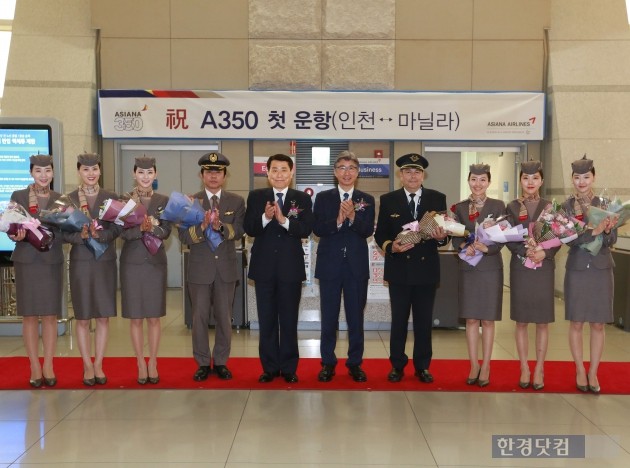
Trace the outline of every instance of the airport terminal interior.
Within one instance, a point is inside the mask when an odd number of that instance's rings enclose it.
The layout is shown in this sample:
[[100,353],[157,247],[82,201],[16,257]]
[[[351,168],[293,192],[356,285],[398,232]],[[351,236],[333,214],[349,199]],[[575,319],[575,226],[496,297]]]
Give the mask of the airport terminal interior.
[[[508,201],[518,197],[518,164],[529,159],[541,159],[545,173],[542,196],[562,200],[572,193],[571,162],[586,154],[596,162],[598,189],[629,200],[628,167],[630,89],[630,0],[161,0],[0,0],[0,128],[13,122],[53,121],[51,141],[58,191],[67,193],[77,188],[76,155],[95,151],[103,156],[102,187],[122,194],[132,188],[131,169],[135,156],[153,155],[164,170],[157,191],[193,193],[199,189],[197,158],[208,151],[220,151],[231,159],[225,188],[246,198],[250,190],[267,186],[267,178],[259,170],[271,153],[295,154],[298,166],[293,186],[299,190],[334,183],[332,167],[312,168],[311,151],[326,146],[333,161],[339,150],[350,150],[387,172],[384,177],[360,177],[358,187],[376,197],[400,187],[393,161],[406,153],[422,153],[430,159],[425,186],[446,192],[448,206],[468,196],[467,173],[469,163],[491,163],[493,183],[487,195]],[[550,389],[507,392],[493,391],[491,366],[490,385],[478,391],[449,391],[429,390],[408,371],[405,380],[415,380],[419,391],[338,390],[302,390],[299,382],[287,390],[267,390],[253,378],[250,389],[214,390],[212,375],[207,389],[105,388],[78,385],[72,390],[49,388],[0,391],[0,467],[297,467],[630,467],[630,392],[607,393],[608,380],[600,379],[601,393],[558,393]],[[207,136],[134,138],[132,133],[104,136],[101,90],[128,96],[172,91],[199,100],[222,96],[227,103],[239,91],[323,92],[322,104],[331,106],[354,92],[399,95],[389,105],[393,110],[424,91],[456,96],[519,93],[537,96],[538,133],[496,140],[501,132],[460,140],[455,133],[442,140],[418,131],[419,137],[339,138],[334,132],[305,140],[287,131],[281,138],[244,136],[230,137],[208,131]],[[194,360],[184,292],[186,254],[174,239],[168,241],[167,315],[161,319],[160,356]],[[630,363],[630,298],[630,227],[627,223],[616,248],[615,324],[606,324],[603,362]],[[521,458],[494,456],[493,436],[579,437],[585,454],[573,457]],[[388,360],[390,311],[386,286],[377,283],[382,264],[376,268],[365,313],[365,358]],[[456,285],[434,311],[433,359],[468,360],[466,336],[455,307],[445,306],[456,297]],[[555,261],[555,322],[550,324],[547,360],[572,363],[563,298],[564,265],[568,249],[562,248]],[[300,358],[320,359],[318,283],[310,277],[303,289],[298,336]],[[27,355],[10,302],[11,265],[3,264],[0,331],[0,359]],[[510,320],[509,270],[505,270],[502,320],[497,322],[492,359],[517,362],[514,321]],[[104,367],[109,357],[133,357],[128,319],[112,317]],[[233,329],[231,357],[258,358],[259,332],[256,326]],[[72,326],[73,306],[68,300],[55,357],[80,357]],[[258,316],[251,280],[241,299],[254,326]],[[348,345],[347,331],[340,330],[336,355],[344,358]],[[534,332],[529,328],[529,360],[535,359]],[[584,356],[589,359],[589,330],[584,326]],[[387,380],[384,375],[367,374],[369,381]],[[317,245],[314,239],[310,267],[314,266]],[[414,340],[410,332],[406,346],[409,355]],[[455,278],[454,270],[443,269],[445,278]],[[161,99],[151,100],[147,117]]]

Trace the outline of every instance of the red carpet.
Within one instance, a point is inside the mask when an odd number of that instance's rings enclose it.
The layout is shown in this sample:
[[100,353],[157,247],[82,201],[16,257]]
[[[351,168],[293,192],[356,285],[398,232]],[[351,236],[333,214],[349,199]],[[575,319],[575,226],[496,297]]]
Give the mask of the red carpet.
[[[322,383],[316,380],[320,367],[320,360],[313,358],[300,360],[298,369],[299,383],[289,385],[280,377],[269,384],[260,384],[257,380],[262,370],[259,358],[231,358],[228,364],[235,378],[224,382],[213,375],[205,382],[194,382],[192,377],[197,367],[193,359],[165,357],[157,359],[161,380],[159,384],[139,386],[136,382],[136,360],[132,357],[105,357],[104,368],[109,380],[106,385],[91,388],[98,389],[242,389],[261,390],[274,389],[297,390],[353,390],[376,391],[454,391],[477,392],[534,392],[531,388],[523,390],[518,387],[519,366],[516,360],[497,360],[492,363],[491,382],[488,387],[469,386],[464,383],[469,371],[468,360],[433,360],[431,367],[435,380],[434,384],[423,384],[413,377],[413,367],[409,363],[404,380],[396,385],[386,380],[391,365],[387,359],[365,359],[363,367],[368,376],[368,383],[354,383],[348,375],[341,360],[337,368],[337,374],[331,383]],[[545,365],[545,388],[540,393],[576,393],[574,363],[565,361],[548,361]],[[598,375],[603,394],[630,394],[630,362],[603,362],[600,367]],[[29,366],[27,357],[0,357],[0,390],[19,389],[29,389]],[[79,357],[55,358],[55,370],[58,381],[56,389],[87,389],[82,383],[82,363]]]

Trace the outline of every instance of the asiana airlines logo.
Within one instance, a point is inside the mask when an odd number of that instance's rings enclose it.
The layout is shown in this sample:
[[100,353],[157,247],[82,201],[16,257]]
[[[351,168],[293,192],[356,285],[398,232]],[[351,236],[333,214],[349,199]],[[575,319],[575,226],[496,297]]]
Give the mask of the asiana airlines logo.
[[134,132],[142,130],[144,122],[143,121],[142,113],[149,108],[145,104],[141,110],[119,110],[114,112],[113,123],[114,121],[114,130],[121,132],[129,131]]
[[489,121],[487,124],[488,127],[529,127],[535,125],[536,117],[534,116],[525,121]]

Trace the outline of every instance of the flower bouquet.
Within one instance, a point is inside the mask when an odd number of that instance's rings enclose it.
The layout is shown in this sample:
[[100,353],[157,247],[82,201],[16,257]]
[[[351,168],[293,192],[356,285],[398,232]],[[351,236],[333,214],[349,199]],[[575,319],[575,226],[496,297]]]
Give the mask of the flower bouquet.
[[41,225],[41,221],[29,215],[23,207],[15,202],[11,201],[0,204],[0,231],[5,232],[9,235],[17,235],[18,229],[23,228],[26,232],[25,240],[39,251],[44,252],[49,250],[54,240],[54,234],[46,227]]
[[472,266],[476,266],[483,256],[482,252],[476,250],[473,256],[467,255],[465,248],[477,241],[489,246],[498,243],[502,243],[523,241],[529,233],[521,224],[514,227],[505,219],[501,218],[494,219],[488,216],[481,224],[477,224],[475,232],[468,235],[465,240],[463,247],[459,253],[459,257],[468,263]]
[[[55,207],[50,210],[42,210],[40,213],[40,218],[43,223],[49,224],[58,227],[61,231],[74,233],[81,232],[85,225],[93,225],[98,231],[103,229],[96,220],[92,220],[81,210],[76,207],[74,203],[68,196],[64,195],[55,201]],[[92,252],[97,260],[104,254],[108,247],[108,244],[101,243],[90,235],[84,242],[85,246]]]
[[99,214],[99,219],[112,222],[125,228],[133,227],[141,224],[143,221],[146,214],[146,208],[141,204],[130,198],[126,201],[111,199],[106,199],[100,209]]
[[82,211],[77,208],[68,196],[64,195],[54,202],[55,206],[52,210],[41,210],[39,216],[41,221],[46,224],[52,225],[65,232],[80,232],[84,226],[89,224],[90,220]]
[[[160,216],[161,219],[177,224],[180,228],[188,228],[204,222],[205,212],[198,199],[192,199],[186,195],[179,192],[172,192],[168,202],[164,210]],[[211,214],[210,223],[204,232],[204,237],[213,252],[224,239],[219,232],[215,231],[212,227],[213,222],[218,214],[214,209]]]
[[[600,197],[600,207],[589,206],[587,211],[588,227],[595,228],[607,217],[619,217],[614,228],[622,227],[630,218],[630,200],[622,204],[616,196],[609,197],[605,188]],[[599,233],[591,242],[580,244],[580,248],[584,249],[594,256],[598,254],[603,245],[603,235]]]
[[459,237],[462,237],[468,234],[463,224],[457,223],[454,219],[449,217],[442,213],[433,211],[429,212],[425,212],[420,221],[414,221],[403,226],[403,230],[397,235],[396,240],[400,240],[400,244],[419,243],[423,240],[428,240],[432,238],[432,232],[436,229],[440,227],[449,233]]
[[[549,204],[543,210],[536,221],[529,224],[529,237],[526,241],[529,247],[535,250],[547,249],[557,247],[575,240],[580,233],[584,231],[584,223],[568,215],[554,200]],[[525,258],[522,263],[528,268],[535,269],[541,266],[541,262],[533,262],[530,258]]]

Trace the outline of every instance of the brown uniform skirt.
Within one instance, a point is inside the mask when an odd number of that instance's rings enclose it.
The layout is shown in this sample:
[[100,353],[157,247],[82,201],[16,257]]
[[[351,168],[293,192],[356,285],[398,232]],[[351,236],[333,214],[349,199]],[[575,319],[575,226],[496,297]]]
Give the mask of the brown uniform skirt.
[[40,316],[51,315],[60,316],[63,290],[63,264],[29,263],[14,262],[14,267],[16,286],[16,295],[17,315],[22,316]]
[[120,270],[121,278],[122,314],[123,318],[136,319],[163,317],[166,313],[167,264],[145,264],[123,263]]
[[613,269],[587,268],[583,270],[566,270],[564,287],[565,299],[565,318],[569,321],[599,323],[610,323],[614,322],[613,313],[613,294],[614,284]]
[[511,268],[510,275],[511,292],[510,303],[510,318],[516,322],[527,323],[551,323],[555,321],[554,306],[554,269],[523,269]]
[[501,320],[502,316],[503,280],[503,269],[482,271],[478,270],[463,270],[459,269],[459,318],[481,320],[496,321]]
[[117,262],[91,259],[84,261],[70,261],[70,281],[72,304],[75,318],[79,320],[88,320],[94,318],[105,318],[117,316],[116,299],[117,273]]

